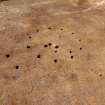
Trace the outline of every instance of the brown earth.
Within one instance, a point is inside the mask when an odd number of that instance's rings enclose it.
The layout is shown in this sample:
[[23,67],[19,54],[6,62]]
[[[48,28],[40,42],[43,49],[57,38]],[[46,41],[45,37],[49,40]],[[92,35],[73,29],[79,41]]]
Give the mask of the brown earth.
[[105,7],[104,0],[41,0],[0,0],[0,105],[105,105]]

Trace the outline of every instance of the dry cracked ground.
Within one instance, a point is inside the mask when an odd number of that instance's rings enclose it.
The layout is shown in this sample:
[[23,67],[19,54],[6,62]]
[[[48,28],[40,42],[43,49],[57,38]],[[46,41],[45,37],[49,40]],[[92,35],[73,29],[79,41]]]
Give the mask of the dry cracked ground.
[[40,0],[0,0],[0,105],[105,105],[105,1],[103,0]]

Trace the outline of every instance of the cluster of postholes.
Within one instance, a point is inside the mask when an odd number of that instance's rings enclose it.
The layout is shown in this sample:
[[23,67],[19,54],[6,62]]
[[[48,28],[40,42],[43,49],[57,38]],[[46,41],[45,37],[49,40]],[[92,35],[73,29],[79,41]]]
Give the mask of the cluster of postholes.
[[[43,44],[43,48],[47,48],[46,49],[50,47],[50,48],[53,47],[54,49],[54,53],[58,53],[60,47],[61,49],[61,47],[59,44],[55,45],[54,43],[54,46],[52,42],[50,42],[46,44]],[[73,60],[74,58],[72,49],[68,50],[70,51],[66,51],[70,54],[70,59]],[[36,59],[41,59],[42,55],[40,53],[36,55]],[[11,54],[8,53],[4,56],[8,59],[11,57]],[[57,59],[53,59],[53,62],[57,64],[59,60],[56,58]],[[19,65],[15,65],[15,69],[20,69],[20,66]],[[31,49],[31,45],[27,45],[26,47],[27,49]],[[28,38],[31,39],[32,39],[32,38],[31,34],[28,34]],[[99,77],[103,77],[103,74],[101,73],[99,73]],[[36,32],[38,33],[41,31],[38,29],[36,29]],[[48,30],[52,30],[52,27],[48,27]],[[80,52],[83,48],[81,47],[79,48]],[[64,29],[62,28],[59,29],[62,31],[64,31]],[[74,35],[76,33],[73,32],[70,34]],[[79,39],[77,40],[80,42],[83,40]],[[96,72],[92,71],[93,72],[95,73]]]
[[[47,48],[52,46],[54,44],[50,42],[48,43],[43,45],[44,48]],[[57,53],[59,48],[61,47],[58,45],[54,45],[55,51],[54,49],[54,53]],[[70,57],[73,61],[74,57],[72,54],[73,51],[71,50],[69,50],[70,55],[71,53],[71,55]],[[7,59],[11,57],[11,55],[9,53],[5,55]],[[39,59],[40,59],[42,55],[41,54],[37,54],[36,58]],[[57,57],[56,59],[53,60],[54,63],[57,63],[58,61]],[[26,48],[29,49],[31,48],[31,45],[27,45]],[[17,65],[16,64],[15,69],[19,69],[19,65]],[[32,36],[30,35],[27,37],[30,39],[32,39]],[[53,27],[48,27],[48,30],[51,30],[52,28]],[[62,31],[65,29],[61,28],[59,29]],[[39,32],[39,29],[36,29],[36,32]],[[75,34],[73,31],[71,34]],[[78,40],[81,42],[81,39]],[[82,47],[79,49],[82,50]]]

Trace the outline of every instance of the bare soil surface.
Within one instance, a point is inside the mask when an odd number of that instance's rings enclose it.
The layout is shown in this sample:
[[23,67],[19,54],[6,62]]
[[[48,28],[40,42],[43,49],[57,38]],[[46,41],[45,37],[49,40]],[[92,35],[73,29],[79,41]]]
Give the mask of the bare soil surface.
[[0,105],[105,105],[105,0],[0,0]]

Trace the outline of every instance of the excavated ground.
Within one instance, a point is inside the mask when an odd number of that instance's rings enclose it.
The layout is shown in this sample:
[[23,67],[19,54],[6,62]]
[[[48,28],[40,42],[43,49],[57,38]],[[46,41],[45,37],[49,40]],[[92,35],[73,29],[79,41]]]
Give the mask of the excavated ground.
[[105,7],[104,0],[41,0],[0,0],[0,105],[105,105]]

